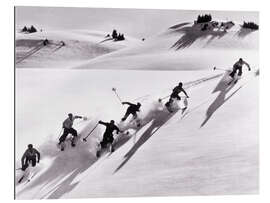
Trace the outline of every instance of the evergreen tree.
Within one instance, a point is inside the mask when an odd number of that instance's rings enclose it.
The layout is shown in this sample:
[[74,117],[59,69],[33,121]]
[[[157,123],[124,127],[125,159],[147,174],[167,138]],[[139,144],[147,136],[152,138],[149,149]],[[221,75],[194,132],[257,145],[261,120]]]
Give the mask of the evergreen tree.
[[118,35],[117,36],[117,31],[114,29],[112,33],[112,37],[113,39],[117,39]]

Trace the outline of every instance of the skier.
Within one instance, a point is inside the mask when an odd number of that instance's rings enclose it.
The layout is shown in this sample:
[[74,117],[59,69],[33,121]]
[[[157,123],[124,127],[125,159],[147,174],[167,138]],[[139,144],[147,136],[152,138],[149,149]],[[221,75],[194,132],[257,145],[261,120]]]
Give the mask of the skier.
[[32,144],[30,144],[29,143],[28,148],[24,153],[21,159],[21,166],[22,164],[21,170],[24,171],[24,172],[18,181],[18,183],[22,183],[20,182],[25,178],[27,178],[28,182],[32,179],[35,174],[34,169],[28,166],[30,166],[35,167],[37,162],[38,164],[40,160],[40,153],[35,148],[34,149]]
[[241,58],[233,65],[233,69],[231,73],[229,74],[231,78],[235,78],[234,77],[238,69],[238,76],[240,77],[242,74],[242,66],[245,65],[248,67],[248,71],[249,71],[251,70],[250,65]]
[[183,83],[181,82],[177,85],[179,86],[174,87],[172,94],[171,93],[169,101],[164,105],[167,107],[171,107],[169,106],[173,103],[174,99],[181,100],[181,97],[179,95],[182,91],[186,96],[188,99],[189,97],[186,92],[183,88]]
[[99,123],[100,124],[104,125],[106,128],[105,132],[104,132],[102,141],[100,142],[101,148],[106,148],[108,143],[109,144],[110,144],[112,148],[111,149],[112,153],[114,150],[112,144],[114,140],[113,133],[115,130],[118,135],[120,131],[120,130],[115,124],[114,120],[111,120],[110,123],[107,123],[100,120]]
[[137,117],[137,112],[141,111],[140,110],[141,104],[139,102],[136,104],[135,104],[128,102],[122,102],[123,105],[129,105],[129,107],[128,107],[124,116],[124,117],[120,120],[125,121],[130,114],[134,115],[133,116],[133,119],[136,119]]
[[[58,143],[59,145],[65,141],[67,136],[69,135],[67,134],[72,134],[73,137],[71,146],[74,147],[75,147],[75,140],[77,136],[77,131],[73,128],[72,128],[74,120],[79,118],[80,119],[84,118],[81,116],[74,116],[72,115],[74,114],[70,113],[69,112],[68,117],[63,123],[63,127],[64,131],[62,135],[59,139],[59,143]],[[60,149],[63,151],[63,148]]]
[[25,171],[27,167],[28,168],[30,162],[33,168],[34,167],[35,167],[37,162],[38,164],[40,160],[40,153],[35,148],[34,149],[32,144],[30,144],[29,143],[28,148],[24,153],[21,159],[22,170]]

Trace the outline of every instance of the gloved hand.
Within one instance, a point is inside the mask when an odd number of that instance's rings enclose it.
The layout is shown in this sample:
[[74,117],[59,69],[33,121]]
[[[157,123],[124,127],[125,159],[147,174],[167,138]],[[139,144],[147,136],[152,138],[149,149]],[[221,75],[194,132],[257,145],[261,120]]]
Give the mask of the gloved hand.
[[248,71],[251,71],[251,68],[249,68]]
[[25,171],[28,166],[28,164],[24,164],[23,166],[22,164],[21,170],[24,171]]
[[101,120],[97,123],[101,124]]
[[38,159],[37,162],[38,163],[41,161]]

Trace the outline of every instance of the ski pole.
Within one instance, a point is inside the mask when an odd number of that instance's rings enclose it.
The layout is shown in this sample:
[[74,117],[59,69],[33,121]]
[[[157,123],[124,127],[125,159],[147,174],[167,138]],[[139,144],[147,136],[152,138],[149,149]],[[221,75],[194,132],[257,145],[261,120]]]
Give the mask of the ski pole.
[[88,120],[88,117],[85,116],[81,118],[84,119],[76,123],[76,125],[78,125]]
[[116,88],[112,88],[112,90],[115,94],[119,100],[122,105],[122,101],[118,94],[117,95]]
[[221,68],[214,67],[213,70],[220,70],[225,71],[229,71],[229,70]]
[[99,123],[97,123],[94,127],[88,134],[87,136],[83,138],[83,141],[86,142],[88,137],[89,137],[94,130],[95,130]]
[[58,136],[58,140],[59,139],[62,133],[63,129],[64,128],[62,128]]

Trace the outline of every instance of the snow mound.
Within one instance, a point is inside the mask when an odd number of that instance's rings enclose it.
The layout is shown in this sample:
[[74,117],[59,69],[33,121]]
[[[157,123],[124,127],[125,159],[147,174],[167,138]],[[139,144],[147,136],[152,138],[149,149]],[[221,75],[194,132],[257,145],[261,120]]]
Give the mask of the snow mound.
[[[136,43],[137,40],[129,37],[125,40],[116,42],[106,36],[104,32],[81,30],[64,30],[60,31],[44,31],[30,34],[16,33],[16,41],[15,45],[16,51],[16,68],[70,68],[83,62],[90,59],[118,50]],[[43,40],[49,39],[49,44],[45,46],[43,44]]]
[[242,57],[248,61],[256,67],[258,64],[258,31],[253,31],[249,29],[242,28],[240,24],[236,24],[226,31],[217,28],[204,31],[201,30],[202,24],[182,23],[172,27],[156,36],[146,39],[134,46],[124,49],[96,58],[76,67],[76,68],[87,69],[121,69],[144,70],[192,70],[207,69],[214,66],[228,68],[228,63],[232,63]]

